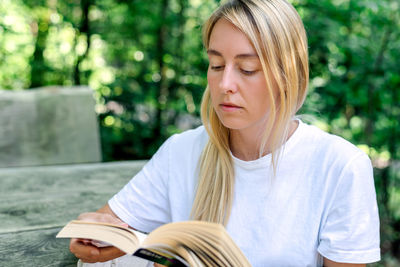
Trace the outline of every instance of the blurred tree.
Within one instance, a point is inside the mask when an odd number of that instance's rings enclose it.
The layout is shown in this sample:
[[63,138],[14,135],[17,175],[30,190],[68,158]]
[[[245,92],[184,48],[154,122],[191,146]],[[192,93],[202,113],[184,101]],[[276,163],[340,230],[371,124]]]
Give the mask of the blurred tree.
[[30,6],[34,15],[34,19],[31,25],[32,33],[35,38],[35,47],[33,55],[30,62],[31,70],[31,82],[30,87],[39,87],[43,84],[44,76],[47,70],[46,63],[44,59],[44,52],[45,48],[50,25],[50,21],[51,9],[55,7],[53,6],[48,7],[46,1],[36,1],[29,3],[35,5]]
[[[81,84],[81,80],[80,75],[81,77],[80,65],[82,61],[86,58],[88,53],[90,49],[90,43],[91,35],[90,30],[89,9],[91,5],[95,4],[95,0],[81,0],[80,6],[81,8],[81,17],[80,24],[77,30],[75,41],[75,50],[77,54],[77,57],[74,69],[74,82],[77,86]],[[79,40],[83,37],[85,40],[85,46],[80,52],[79,47]]]
[[[159,0],[155,1],[135,0],[71,0],[67,1],[51,0],[1,0],[0,5],[0,88],[19,89],[54,84],[66,85],[87,84],[93,88],[100,125],[104,161],[149,158],[168,136],[200,124],[199,105],[206,82],[207,61],[201,39],[201,25],[220,1],[214,0]],[[400,55],[400,3],[396,0],[290,0],[303,18],[309,38],[310,64],[310,83],[308,97],[302,110],[314,124],[327,131],[344,137],[368,153],[373,162],[382,224],[382,250],[384,254],[383,264],[389,266],[390,262],[399,263],[392,256],[400,258],[400,151],[399,146],[400,122],[400,66],[397,62]]]
[[21,1],[6,1],[0,1],[0,88],[11,89],[15,89],[28,88],[31,82],[29,59],[32,55],[34,50],[34,39],[32,33],[33,21],[29,11],[22,3]]

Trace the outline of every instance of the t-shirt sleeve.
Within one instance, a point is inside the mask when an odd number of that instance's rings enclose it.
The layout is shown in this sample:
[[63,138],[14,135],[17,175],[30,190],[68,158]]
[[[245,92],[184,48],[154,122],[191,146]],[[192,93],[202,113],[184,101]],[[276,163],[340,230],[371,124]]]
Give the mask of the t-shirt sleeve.
[[374,183],[372,166],[368,156],[360,152],[344,167],[340,175],[338,184],[327,212],[326,220],[322,224],[320,231],[320,242],[318,248],[318,252],[323,256],[333,261],[347,263],[366,263],[375,262],[380,260],[379,219]]
[[170,209],[168,195],[169,163],[169,150],[172,136],[158,150],[140,172],[131,179],[129,183],[124,186],[119,192],[110,199],[108,203],[110,207],[117,216],[132,227],[145,232],[149,232],[163,224],[167,223],[171,221]]

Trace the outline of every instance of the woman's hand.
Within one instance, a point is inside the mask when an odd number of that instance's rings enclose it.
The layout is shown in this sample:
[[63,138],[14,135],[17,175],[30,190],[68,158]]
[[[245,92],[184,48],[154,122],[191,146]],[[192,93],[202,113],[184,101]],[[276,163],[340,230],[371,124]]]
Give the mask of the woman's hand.
[[83,261],[88,263],[103,262],[111,260],[119,257],[124,255],[125,253],[115,247],[107,247],[99,248],[86,241],[88,240],[76,239],[71,239],[70,244],[70,250],[75,256]]
[[108,208],[103,207],[103,208],[96,212],[92,212],[84,213],[80,214],[77,219],[79,220],[86,221],[109,223],[119,225],[124,227],[128,227],[128,224],[120,220],[115,214],[111,214],[107,212],[101,212],[103,211],[107,209]]
[[[92,244],[90,240],[84,239],[71,239],[70,244],[70,250],[76,257],[80,259],[84,262],[90,263],[99,262],[104,262],[124,255],[125,253],[117,248],[112,246],[106,247],[97,247]],[[78,220],[100,222],[102,222],[120,225],[124,227],[128,227],[128,225],[119,219],[112,211],[107,204],[102,208],[96,212],[86,213],[79,215]]]

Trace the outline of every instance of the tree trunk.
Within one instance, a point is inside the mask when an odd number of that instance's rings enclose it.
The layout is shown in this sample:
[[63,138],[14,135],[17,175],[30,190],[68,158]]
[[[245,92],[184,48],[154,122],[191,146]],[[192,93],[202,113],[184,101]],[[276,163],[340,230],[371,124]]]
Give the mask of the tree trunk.
[[[373,83],[370,80],[368,88],[368,99],[369,103],[367,107],[368,120],[367,121],[365,135],[366,133],[366,142],[369,147],[372,143],[372,137],[374,132],[375,112],[375,101],[376,89]],[[374,63],[373,69],[371,74],[376,73],[381,70],[383,61],[384,54],[388,46],[389,41],[392,30],[390,26],[388,26],[385,31],[383,37],[381,45],[376,59]]]
[[78,55],[77,58],[74,68],[74,82],[77,86],[81,84],[81,79],[79,67],[80,67],[80,63],[85,59],[89,51],[90,45],[90,39],[91,35],[90,30],[89,16],[88,18],[90,5],[92,5],[93,4],[95,0],[81,0],[81,8],[82,12],[81,19],[81,23],[77,32],[75,40],[75,46],[77,45],[79,37],[83,34],[87,35],[86,36],[86,40],[87,44],[86,46],[86,50],[82,55]]
[[48,34],[49,24],[50,20],[48,15],[42,17],[38,17],[37,22],[33,23],[31,27],[33,35],[37,36],[36,37],[35,47],[34,51],[33,56],[30,61],[31,69],[31,79],[30,88],[39,87],[43,85],[44,77],[47,68],[44,59],[43,53],[45,49]]
[[165,69],[163,60],[163,56],[165,51],[165,41],[167,32],[166,17],[166,12],[169,4],[168,0],[163,0],[161,5],[160,14],[160,23],[157,34],[158,38],[157,43],[156,60],[158,63],[160,75],[160,79],[158,83],[159,85],[159,89],[157,95],[158,104],[157,107],[156,118],[154,132],[154,136],[158,137],[162,136],[163,117],[163,111],[165,108],[168,96],[168,90],[167,83],[165,75]]

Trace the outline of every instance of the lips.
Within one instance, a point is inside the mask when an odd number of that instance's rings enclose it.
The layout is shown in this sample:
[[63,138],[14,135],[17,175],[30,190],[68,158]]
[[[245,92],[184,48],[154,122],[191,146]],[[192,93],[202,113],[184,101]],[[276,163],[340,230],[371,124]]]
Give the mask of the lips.
[[235,104],[229,102],[225,102],[220,104],[221,109],[225,111],[233,111],[243,108]]

